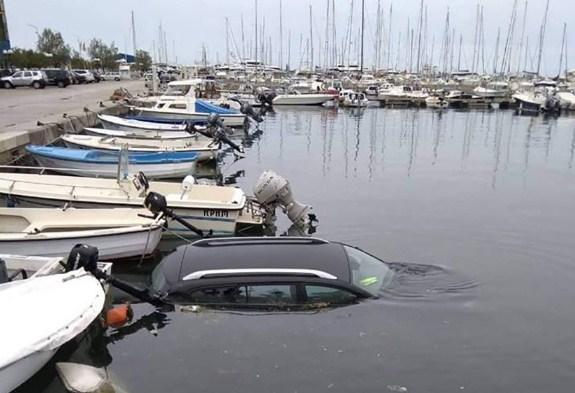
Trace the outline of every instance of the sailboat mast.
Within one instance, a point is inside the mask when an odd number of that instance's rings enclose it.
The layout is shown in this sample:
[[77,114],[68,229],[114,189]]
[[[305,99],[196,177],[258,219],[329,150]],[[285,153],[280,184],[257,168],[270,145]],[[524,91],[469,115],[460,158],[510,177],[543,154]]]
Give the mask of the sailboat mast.
[[255,4],[255,24],[254,22],[255,28],[255,36],[254,59],[256,63],[256,72],[258,68],[257,60],[258,58],[258,12],[257,14],[258,6],[258,0],[254,0]]
[[226,26],[226,65],[228,65],[230,64],[229,53],[229,24],[228,17],[225,18]]
[[460,71],[461,69],[461,62],[462,44],[462,34],[460,33],[459,47],[458,54],[458,63],[457,70]]
[[392,21],[393,7],[391,2],[390,6],[388,24],[389,24],[388,29],[388,40],[387,61],[387,68],[392,67],[391,61],[392,55],[391,53],[392,49],[392,44],[391,46],[392,38]]
[[547,0],[546,5],[544,16],[541,27],[540,32],[539,42],[538,55],[537,69],[536,74],[539,76],[541,68],[542,55],[543,51],[544,40],[546,27],[547,19],[549,4],[549,0]]
[[279,23],[280,35],[280,40],[279,61],[279,65],[280,69],[283,69],[284,65],[283,64],[283,25],[282,4],[282,0],[279,1],[280,15]]
[[493,73],[496,74],[497,72],[498,56],[499,52],[500,36],[500,27],[498,27],[497,37],[496,42],[494,58],[493,65]]
[[420,5],[420,14],[418,30],[418,46],[417,51],[416,72],[420,74],[420,66],[421,46],[422,35],[423,15],[423,0],[421,0]]
[[523,52],[525,35],[526,25],[527,11],[528,5],[528,1],[526,0],[525,3],[523,18],[522,26],[522,30],[519,48],[517,67],[517,74],[518,72],[518,75],[522,68],[522,64]]
[[564,52],[566,48],[565,49],[566,33],[566,29],[567,25],[565,22],[563,28],[562,43],[560,57],[559,63],[558,78],[561,74],[561,68],[562,70]]
[[310,3],[309,8],[309,18],[310,36],[309,40],[310,46],[309,45],[310,51],[310,69],[313,73],[314,66],[313,39],[312,17],[312,6]]
[[326,72],[328,68],[328,59],[330,51],[329,50],[329,32],[330,10],[330,0],[326,0],[326,27],[325,34],[324,63],[324,68]]
[[362,9],[361,30],[361,53],[360,58],[361,56],[360,63],[360,74],[364,73],[363,72],[364,60],[364,35],[365,15],[365,0],[362,0]]

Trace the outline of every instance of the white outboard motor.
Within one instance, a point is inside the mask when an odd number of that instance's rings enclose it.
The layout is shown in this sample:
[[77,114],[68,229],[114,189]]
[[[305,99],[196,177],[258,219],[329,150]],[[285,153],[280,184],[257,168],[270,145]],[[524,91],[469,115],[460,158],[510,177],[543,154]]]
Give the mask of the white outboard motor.
[[273,218],[275,215],[275,210],[277,206],[281,207],[291,221],[296,225],[302,227],[309,225],[311,221],[315,220],[315,216],[311,212],[311,206],[302,204],[295,200],[288,181],[273,171],[269,170],[264,172],[257,181],[254,188],[254,194],[257,199]]

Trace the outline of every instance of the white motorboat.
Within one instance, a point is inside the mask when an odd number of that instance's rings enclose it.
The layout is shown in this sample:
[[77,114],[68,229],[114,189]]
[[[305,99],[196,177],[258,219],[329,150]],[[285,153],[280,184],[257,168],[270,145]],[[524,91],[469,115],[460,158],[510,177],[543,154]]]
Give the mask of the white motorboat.
[[561,108],[565,110],[571,110],[571,111],[575,110],[575,94],[572,93],[567,91],[556,92],[558,93],[556,95],[559,100],[561,105]]
[[0,325],[0,393],[9,393],[30,378],[45,365],[62,345],[72,340],[84,331],[102,312],[105,302],[105,293],[100,281],[90,274],[81,269],[65,273],[42,276],[0,284],[0,308],[5,317]]
[[29,145],[25,148],[39,165],[57,172],[79,176],[112,178],[117,177],[119,169],[123,162],[128,163],[131,173],[144,172],[151,179],[163,179],[180,178],[194,174],[198,156],[195,152],[183,151],[166,151],[138,153],[128,151],[72,149],[53,146],[45,146]]
[[151,133],[160,134],[164,132],[186,132],[188,126],[184,123],[180,124],[169,124],[148,122],[135,119],[129,119],[116,116],[102,114],[98,114],[98,118],[102,125],[106,129],[128,131],[135,133]]
[[191,137],[191,134],[185,131],[165,131],[157,132],[159,131],[136,130],[115,130],[99,128],[93,128],[85,127],[84,132],[89,135],[102,136],[107,136],[127,138],[142,139],[186,139]]
[[80,209],[10,208],[0,208],[0,250],[5,253],[50,257],[67,255],[74,245],[81,243],[93,245],[99,248],[100,258],[105,260],[148,255],[154,252],[160,242],[164,220],[160,218],[148,218],[150,213],[142,209]]
[[449,105],[448,101],[443,98],[444,97],[438,96],[430,96],[425,99],[426,106],[429,108],[438,109],[444,109],[448,107]]
[[272,102],[274,106],[277,105],[321,105],[326,102],[335,99],[333,94],[314,93],[308,94],[303,94],[295,91],[289,94],[280,94],[275,97]]
[[480,97],[485,98],[502,98],[507,96],[510,94],[509,85],[507,82],[501,81],[495,81],[488,83],[486,87],[481,86],[477,86],[477,87],[473,89],[473,94]]
[[[274,220],[276,207],[281,207],[291,221],[300,226],[308,225],[313,216],[307,214],[310,207],[299,203],[293,199],[288,181],[271,171],[266,171],[259,178],[254,191],[256,196],[248,197],[240,188],[196,184],[191,176],[185,178],[181,184],[169,182],[148,182],[142,173],[119,180],[24,173],[0,173],[0,196],[7,198],[7,203],[14,205],[41,207],[70,205],[76,207],[106,208],[123,207],[140,207],[153,191],[165,196],[166,208],[200,230],[226,234],[230,234],[262,228]],[[187,230],[184,226],[174,221],[168,221],[168,228],[175,230]]]
[[347,94],[344,98],[342,104],[345,107],[359,108],[363,108],[368,106],[369,102],[367,98],[364,93],[360,93],[352,92],[354,93]]
[[[139,176],[119,181],[112,179],[87,178],[68,176],[42,175],[23,173],[0,173],[0,193],[21,206],[63,206],[68,203],[75,207],[105,208],[122,207],[143,207],[146,190]],[[233,233],[242,226],[262,227],[265,213],[258,203],[248,198],[240,188],[195,184],[187,178],[183,183],[161,182],[149,182],[149,190],[160,193],[166,197],[168,206],[198,229],[220,233]],[[168,228],[176,230],[185,230],[179,223],[170,220]]]
[[203,137],[192,137],[176,139],[142,139],[115,137],[104,137],[87,135],[65,134],[60,139],[69,147],[76,148],[119,151],[125,148],[132,152],[147,152],[174,151],[195,152],[198,154],[197,161],[207,161],[217,158],[219,148],[219,144],[210,139]]
[[531,113],[535,114],[540,112],[545,104],[547,98],[546,94],[541,91],[526,91],[522,92],[519,92],[513,95],[512,97],[516,104],[519,112],[524,113]]
[[151,120],[155,120],[159,122],[168,121],[172,122],[176,121],[189,122],[206,122],[210,114],[218,114],[221,120],[226,126],[235,127],[243,127],[246,121],[246,116],[238,111],[220,107],[209,102],[196,97],[196,88],[201,81],[195,80],[182,80],[168,83],[168,89],[164,95],[159,97],[156,103],[152,108],[141,107],[133,108],[139,115]]

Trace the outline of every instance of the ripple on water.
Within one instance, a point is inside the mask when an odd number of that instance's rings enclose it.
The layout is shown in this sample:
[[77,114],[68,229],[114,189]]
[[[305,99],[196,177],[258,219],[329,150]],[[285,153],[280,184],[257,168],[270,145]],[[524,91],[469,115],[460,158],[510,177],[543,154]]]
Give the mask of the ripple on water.
[[388,264],[395,274],[390,284],[383,289],[381,293],[382,298],[388,300],[412,300],[441,301],[454,297],[467,299],[474,294],[475,290],[480,284],[460,273],[441,266],[409,263],[393,262]]

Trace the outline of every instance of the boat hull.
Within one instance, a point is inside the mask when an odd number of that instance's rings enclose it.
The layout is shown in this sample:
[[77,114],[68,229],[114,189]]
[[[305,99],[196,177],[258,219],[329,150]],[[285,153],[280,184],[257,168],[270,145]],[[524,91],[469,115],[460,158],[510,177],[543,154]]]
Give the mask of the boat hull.
[[326,102],[334,99],[334,95],[322,94],[288,94],[284,95],[280,95],[276,96],[273,100],[273,105],[321,105]]
[[[156,118],[162,120],[169,120],[193,122],[206,122],[211,113],[188,112],[182,111],[162,111],[151,108],[137,108],[136,110],[142,115],[151,118]],[[225,125],[232,127],[240,127],[244,125],[245,119],[245,115],[241,114],[220,114],[219,117]]]
[[89,135],[104,136],[109,136],[127,138],[132,138],[139,139],[137,138],[154,139],[183,139],[190,138],[190,134],[188,132],[180,131],[152,131],[143,129],[124,127],[119,127],[115,128],[108,128],[104,129],[94,128],[85,128],[84,132]]
[[15,389],[29,379],[35,374],[53,357],[57,350],[48,350],[33,353],[26,357],[4,368],[0,368],[0,393],[8,393]]
[[[217,150],[209,149],[205,149],[199,150],[192,147],[188,148],[182,147],[184,148],[172,149],[167,148],[139,147],[128,144],[128,151],[133,152],[149,153],[152,152],[173,151],[192,152],[197,154],[197,158],[196,161],[208,161],[217,158]],[[122,150],[122,145],[118,144],[100,144],[96,145],[88,144],[85,145],[80,143],[70,141],[64,139],[64,144],[68,147],[76,149],[89,149],[105,151],[114,151],[118,152]]]
[[[57,172],[76,176],[91,177],[116,178],[118,173],[118,163],[86,163],[78,161],[64,160],[34,154],[34,158],[40,166],[48,168]],[[194,175],[196,162],[189,162],[162,164],[129,164],[130,172],[136,173],[142,171],[149,179],[167,179],[182,178],[188,175]]]
[[158,225],[151,228],[137,228],[131,229],[123,228],[123,231],[104,234],[93,233],[93,234],[70,233],[69,237],[63,238],[50,238],[50,234],[27,235],[18,240],[3,241],[0,237],[0,248],[3,253],[18,254],[25,250],[26,255],[33,256],[50,257],[67,256],[72,248],[77,244],[87,244],[98,247],[100,260],[119,259],[153,254],[160,241],[162,234],[162,227]]
[[[236,231],[237,222],[242,216],[250,214],[250,209],[246,208],[234,210],[193,208],[176,208],[172,209],[175,213],[197,228],[203,231],[226,235],[234,234]],[[57,207],[61,208],[66,205],[77,208],[141,208],[141,200],[136,200],[129,202],[118,201],[118,203],[102,203],[90,201],[72,201],[66,200],[41,198],[26,196],[17,196],[13,194],[10,197],[10,203],[14,203],[19,207]],[[189,232],[189,230],[176,221],[168,220],[166,228],[173,232]],[[165,234],[169,235],[172,233],[168,232]]]

